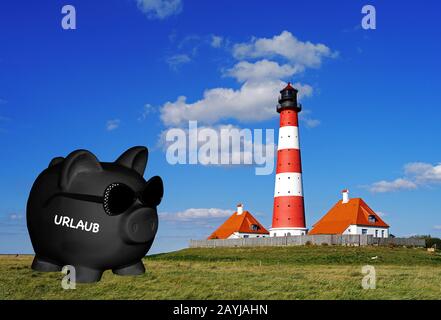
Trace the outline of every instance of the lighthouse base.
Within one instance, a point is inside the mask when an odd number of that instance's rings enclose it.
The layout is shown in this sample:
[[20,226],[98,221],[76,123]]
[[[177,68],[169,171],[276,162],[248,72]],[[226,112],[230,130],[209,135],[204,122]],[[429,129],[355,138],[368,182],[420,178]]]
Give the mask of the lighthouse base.
[[280,237],[291,236],[306,235],[308,229],[304,228],[272,228],[268,231],[270,231],[270,237]]

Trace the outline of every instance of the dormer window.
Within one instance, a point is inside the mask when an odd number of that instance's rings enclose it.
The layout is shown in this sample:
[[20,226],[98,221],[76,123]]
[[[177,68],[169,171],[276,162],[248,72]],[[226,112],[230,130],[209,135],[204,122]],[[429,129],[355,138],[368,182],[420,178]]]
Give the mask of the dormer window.
[[257,225],[255,224],[253,224],[250,226],[251,230],[256,231],[257,231],[261,228]]
[[368,219],[369,223],[373,223],[377,222],[377,217],[376,219],[375,215],[369,215]]

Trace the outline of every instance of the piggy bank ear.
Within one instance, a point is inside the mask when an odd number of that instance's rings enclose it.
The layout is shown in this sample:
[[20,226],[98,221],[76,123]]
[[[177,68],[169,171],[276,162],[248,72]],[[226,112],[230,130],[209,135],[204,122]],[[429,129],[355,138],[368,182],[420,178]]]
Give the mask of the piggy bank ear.
[[145,205],[153,208],[159,205],[160,204],[164,194],[164,190],[163,183],[162,179],[158,176],[154,176],[148,181],[147,182],[141,194],[142,200]]
[[52,159],[48,166],[48,168],[52,167],[63,162],[64,160],[64,158],[62,157],[56,157]]
[[147,164],[148,156],[148,149],[140,146],[136,146],[129,149],[122,154],[115,162],[120,165],[134,170],[143,176]]
[[60,186],[63,190],[67,190],[72,182],[78,174],[86,172],[98,172],[102,171],[102,167],[96,157],[90,152],[86,150],[78,150],[69,154],[63,163],[62,168],[60,179]]

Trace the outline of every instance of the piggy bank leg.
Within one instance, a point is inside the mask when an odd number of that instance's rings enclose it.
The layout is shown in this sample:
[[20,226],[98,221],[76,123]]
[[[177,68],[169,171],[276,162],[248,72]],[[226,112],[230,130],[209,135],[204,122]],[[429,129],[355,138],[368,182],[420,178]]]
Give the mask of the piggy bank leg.
[[111,271],[115,274],[124,276],[127,275],[140,275],[145,273],[145,268],[142,262],[143,261],[140,261],[136,263],[128,266],[116,269],[114,269]]
[[61,271],[61,266],[55,264],[46,260],[46,259],[36,256],[35,256],[31,266],[32,269],[36,271],[43,272],[54,272]]
[[103,271],[104,270],[97,270],[82,266],[75,266],[76,278],[76,282],[81,283],[91,283],[100,281]]

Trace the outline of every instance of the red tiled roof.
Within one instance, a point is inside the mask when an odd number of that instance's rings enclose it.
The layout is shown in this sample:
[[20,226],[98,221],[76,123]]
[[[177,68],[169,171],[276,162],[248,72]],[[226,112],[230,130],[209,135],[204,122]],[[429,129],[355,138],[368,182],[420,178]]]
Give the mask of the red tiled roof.
[[[210,239],[225,239],[235,232],[245,233],[260,234],[269,234],[266,228],[257,221],[251,213],[247,211],[243,211],[243,213],[239,215],[236,212],[231,216],[216,230],[207,238]],[[251,225],[258,225],[258,230],[253,230]]]
[[[349,225],[357,225],[379,227],[390,227],[360,198],[353,198],[347,203],[342,203],[342,201],[337,202],[331,210],[314,225],[312,229],[308,234],[340,234],[344,232]],[[368,217],[372,215],[376,218],[376,222],[369,222]]]

